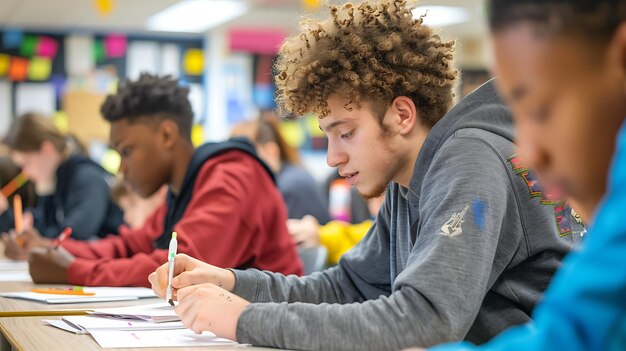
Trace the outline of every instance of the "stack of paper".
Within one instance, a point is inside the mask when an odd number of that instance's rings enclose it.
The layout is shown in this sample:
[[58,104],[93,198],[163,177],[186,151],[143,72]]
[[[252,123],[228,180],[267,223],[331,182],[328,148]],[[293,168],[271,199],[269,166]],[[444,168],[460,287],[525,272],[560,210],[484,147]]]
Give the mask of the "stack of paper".
[[88,312],[90,315],[120,319],[140,320],[157,323],[179,321],[180,319],[176,314],[173,306],[165,302],[155,304],[135,306],[114,308],[95,309]]
[[92,332],[91,335],[102,348],[136,348],[159,347],[189,347],[194,346],[198,347],[203,346],[231,346],[238,345],[235,341],[218,337],[214,334],[210,332],[204,332],[199,335],[188,329],[173,329],[171,330],[128,331],[100,331]]
[[89,334],[95,331],[128,331],[151,330],[186,329],[180,321],[174,322],[169,322],[157,323],[140,320],[123,320],[104,317],[88,316],[66,316],[59,320],[44,320],[44,322],[55,327],[77,334]]
[[93,295],[69,295],[51,294],[32,292],[14,292],[0,293],[0,296],[5,297],[29,300],[51,304],[80,303],[102,302],[117,301],[135,300],[143,298],[152,298],[156,296],[152,290],[147,288],[139,288],[95,287],[86,287],[82,290],[86,293],[93,293]]
[[67,316],[59,320],[44,320],[48,324],[78,334],[90,334],[102,348],[127,348],[205,346],[224,346],[239,345],[234,341],[221,338],[210,332],[204,332],[199,335],[184,327],[174,312],[174,307],[166,303],[162,303],[129,307],[100,309],[89,311],[90,316]]

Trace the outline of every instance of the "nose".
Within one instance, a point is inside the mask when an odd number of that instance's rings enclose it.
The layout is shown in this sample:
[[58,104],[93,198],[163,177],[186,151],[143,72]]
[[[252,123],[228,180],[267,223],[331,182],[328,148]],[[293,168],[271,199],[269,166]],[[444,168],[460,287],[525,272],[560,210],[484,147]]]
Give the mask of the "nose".
[[532,135],[532,133],[522,129],[518,129],[517,144],[518,154],[526,165],[533,170],[539,173],[544,172],[548,166],[549,161],[549,157],[545,150],[541,146],[541,145]]
[[118,173],[124,178],[126,178],[127,167],[124,161],[122,160],[120,163],[118,170]]
[[329,166],[334,168],[346,163],[348,159],[348,157],[346,153],[338,147],[329,139],[327,150],[327,163]]

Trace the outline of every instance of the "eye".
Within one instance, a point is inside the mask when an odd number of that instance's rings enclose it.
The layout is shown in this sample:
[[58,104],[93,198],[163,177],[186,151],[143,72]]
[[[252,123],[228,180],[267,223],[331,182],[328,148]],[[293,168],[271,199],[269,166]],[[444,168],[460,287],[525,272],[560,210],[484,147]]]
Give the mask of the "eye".
[[530,117],[533,122],[537,124],[540,124],[544,122],[548,119],[550,110],[549,109],[547,105],[544,105],[533,113],[531,113]]
[[128,146],[121,148],[120,153],[121,157],[128,157],[132,151],[132,147]]
[[349,138],[353,135],[354,131],[355,130],[350,130],[349,132],[341,134],[341,137],[342,139]]

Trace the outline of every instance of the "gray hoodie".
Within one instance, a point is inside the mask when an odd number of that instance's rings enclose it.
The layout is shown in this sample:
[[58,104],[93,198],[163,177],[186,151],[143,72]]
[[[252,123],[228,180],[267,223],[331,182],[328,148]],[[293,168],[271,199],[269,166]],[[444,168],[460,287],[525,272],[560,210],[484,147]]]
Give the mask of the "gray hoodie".
[[413,346],[427,347],[442,342],[465,339],[479,344],[486,341],[509,326],[526,322],[563,257],[579,239],[582,228],[569,208],[546,198],[533,177],[514,157],[513,124],[509,110],[504,106],[490,81],[475,91],[444,116],[431,130],[420,151],[408,189],[394,183],[389,185],[384,203],[373,226],[361,242],[345,255],[336,267],[305,277],[288,276],[255,270],[236,271],[235,293],[253,302],[243,312],[237,325],[237,338],[240,342],[291,349],[365,350],[393,350]]

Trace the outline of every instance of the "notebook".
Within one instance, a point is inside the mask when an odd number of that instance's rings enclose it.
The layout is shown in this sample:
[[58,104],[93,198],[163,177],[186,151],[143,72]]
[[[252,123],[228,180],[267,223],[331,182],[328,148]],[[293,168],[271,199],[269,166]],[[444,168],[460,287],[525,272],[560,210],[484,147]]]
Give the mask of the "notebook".
[[94,331],[90,334],[102,348],[120,348],[175,347],[209,347],[230,346],[241,345],[234,341],[218,337],[214,334],[206,331],[199,335],[188,329],[172,329],[168,330],[121,331]]
[[89,303],[94,302],[101,302],[120,301],[135,300],[145,298],[152,298],[156,296],[152,290],[147,288],[132,288],[110,287],[85,287],[83,290],[88,293],[95,293],[91,296],[81,295],[68,295],[50,294],[31,292],[10,292],[0,293],[0,296],[4,297],[28,300],[33,301],[51,304]]

